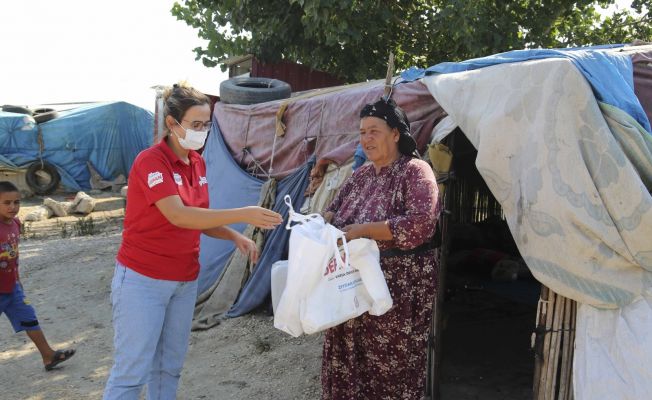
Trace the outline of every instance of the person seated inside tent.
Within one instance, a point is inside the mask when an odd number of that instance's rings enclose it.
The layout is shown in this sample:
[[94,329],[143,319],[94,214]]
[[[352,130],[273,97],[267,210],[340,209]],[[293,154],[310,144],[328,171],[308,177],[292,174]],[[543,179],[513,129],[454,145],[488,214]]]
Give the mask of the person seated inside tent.
[[410,134],[409,122],[405,113],[392,99],[383,99],[365,106],[360,113],[360,142],[369,163],[361,167],[344,183],[335,199],[325,212],[325,219],[344,231],[348,240],[364,237],[376,240],[381,251],[381,264],[394,304],[391,310],[381,316],[372,316],[367,313],[328,330],[325,336],[322,366],[322,399],[397,399],[419,399],[424,397],[427,341],[438,277],[438,253],[432,244],[440,209],[436,180],[431,167],[417,156],[416,143]]

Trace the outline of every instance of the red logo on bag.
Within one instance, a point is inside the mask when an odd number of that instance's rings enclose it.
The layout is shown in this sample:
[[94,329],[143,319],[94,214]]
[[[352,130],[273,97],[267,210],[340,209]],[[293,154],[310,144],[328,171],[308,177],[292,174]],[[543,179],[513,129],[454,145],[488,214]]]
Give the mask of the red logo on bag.
[[[326,276],[330,274],[335,272],[337,269],[337,262],[335,257],[334,257],[329,260],[329,262],[326,267],[325,272],[323,276]],[[346,256],[344,252],[343,251],[340,255],[344,264],[346,264]]]

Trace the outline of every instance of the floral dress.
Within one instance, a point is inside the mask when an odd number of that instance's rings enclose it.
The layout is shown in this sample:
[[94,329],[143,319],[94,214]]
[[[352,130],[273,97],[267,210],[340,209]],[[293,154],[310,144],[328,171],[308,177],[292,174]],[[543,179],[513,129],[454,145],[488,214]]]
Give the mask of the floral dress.
[[327,210],[335,213],[331,223],[339,228],[356,223],[387,221],[393,237],[391,241],[377,241],[381,252],[381,264],[394,304],[390,311],[381,316],[363,315],[328,330],[325,337],[322,366],[322,400],[389,399],[420,399],[424,396],[427,342],[437,284],[438,264],[438,251],[422,246],[433,237],[439,212],[438,193],[435,177],[429,165],[421,160],[403,156],[377,173],[371,164],[361,167],[345,182],[336,198]]

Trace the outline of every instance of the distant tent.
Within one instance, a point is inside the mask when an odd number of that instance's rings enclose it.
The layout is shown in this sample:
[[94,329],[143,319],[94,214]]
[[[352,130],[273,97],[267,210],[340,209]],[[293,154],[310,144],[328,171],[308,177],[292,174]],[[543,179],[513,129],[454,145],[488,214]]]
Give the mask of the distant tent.
[[134,159],[139,152],[151,145],[153,136],[153,117],[150,112],[139,107],[123,102],[97,104],[60,112],[59,117],[37,125],[31,117],[14,113],[0,112],[0,167],[11,168],[27,167],[31,163],[42,159],[54,165],[61,176],[61,183],[67,190],[74,191],[91,188],[89,181],[91,177],[87,164],[89,161],[104,179],[112,180],[121,175],[127,177]]

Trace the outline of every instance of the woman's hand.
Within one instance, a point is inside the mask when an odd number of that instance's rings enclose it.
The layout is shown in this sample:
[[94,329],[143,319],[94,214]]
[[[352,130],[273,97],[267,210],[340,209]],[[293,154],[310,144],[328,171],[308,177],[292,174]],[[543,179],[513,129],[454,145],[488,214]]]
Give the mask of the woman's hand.
[[345,234],[346,240],[348,241],[360,238],[368,237],[367,236],[366,224],[350,224],[341,229]]
[[282,223],[282,219],[281,215],[271,210],[256,206],[251,206],[244,209],[246,222],[259,228],[268,229],[272,229]]
[[323,213],[323,218],[325,222],[330,223],[331,223],[333,216],[334,218],[334,213],[332,212],[327,212]]
[[258,260],[259,256],[259,252],[256,244],[254,241],[239,233],[233,237],[233,241],[235,245],[242,254],[246,256],[255,264]]
[[391,230],[390,230],[388,221],[380,221],[378,222],[372,222],[361,224],[353,224],[345,226],[342,230],[345,234],[346,239],[348,241],[360,238],[366,238],[376,240],[392,240],[393,236]]

